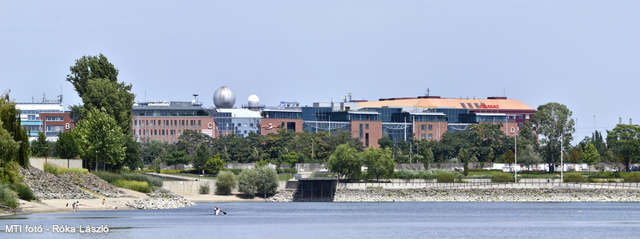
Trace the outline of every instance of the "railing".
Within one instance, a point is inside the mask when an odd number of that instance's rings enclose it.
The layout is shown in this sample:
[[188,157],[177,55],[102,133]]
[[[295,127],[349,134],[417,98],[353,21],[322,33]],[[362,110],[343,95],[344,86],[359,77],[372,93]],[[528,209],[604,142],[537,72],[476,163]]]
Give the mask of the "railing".
[[488,180],[475,180],[471,182],[461,183],[439,183],[434,180],[424,181],[426,180],[406,180],[403,182],[397,180],[390,182],[378,182],[356,183],[339,183],[337,186],[338,189],[375,189],[379,188],[384,189],[420,189],[424,188],[445,189],[476,189],[499,188],[566,188],[599,189],[640,189],[640,183],[616,183],[612,182],[598,183],[568,183],[560,182],[560,180],[521,180],[521,182],[515,183],[493,183]]

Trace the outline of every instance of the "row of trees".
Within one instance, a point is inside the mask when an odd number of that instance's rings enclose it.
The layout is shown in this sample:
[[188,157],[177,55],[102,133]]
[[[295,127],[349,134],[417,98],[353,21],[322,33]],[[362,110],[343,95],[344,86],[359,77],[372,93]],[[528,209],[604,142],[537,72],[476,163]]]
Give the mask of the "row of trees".
[[[81,119],[72,133],[63,133],[54,145],[47,143],[44,135],[32,145],[34,155],[44,156],[53,155],[69,158],[78,156],[85,160],[86,168],[117,170],[125,166],[131,169],[140,168],[143,164],[152,165],[162,163],[172,165],[192,163],[196,169],[215,172],[226,162],[250,163],[255,162],[267,162],[279,165],[284,163],[293,165],[302,162],[328,163],[332,155],[339,145],[345,144],[359,153],[365,150],[361,143],[348,132],[328,132],[310,133],[281,130],[276,134],[263,135],[251,134],[243,139],[235,135],[213,138],[187,130],[174,145],[157,141],[135,143],[131,130],[133,97],[131,86],[117,80],[118,70],[101,54],[97,56],[85,56],[75,61],[67,78],[83,101],[83,105],[71,106],[73,115]],[[605,142],[599,132],[575,146],[570,146],[575,130],[571,111],[558,102],[539,106],[531,121],[520,126],[520,134],[516,140],[506,135],[499,124],[484,124],[472,125],[464,132],[446,132],[439,141],[421,141],[414,138],[396,143],[388,137],[383,137],[378,142],[385,154],[389,152],[394,163],[410,163],[421,162],[427,167],[432,163],[462,163],[466,166],[472,162],[487,163],[494,162],[513,163],[517,151],[518,163],[531,165],[545,162],[552,171],[560,161],[561,149],[566,151],[565,162],[583,162],[593,164],[598,162],[623,163],[627,169],[640,158],[639,134],[638,125],[620,125],[609,132]],[[20,154],[25,154],[25,147],[20,147]],[[26,156],[18,161],[24,163]]]

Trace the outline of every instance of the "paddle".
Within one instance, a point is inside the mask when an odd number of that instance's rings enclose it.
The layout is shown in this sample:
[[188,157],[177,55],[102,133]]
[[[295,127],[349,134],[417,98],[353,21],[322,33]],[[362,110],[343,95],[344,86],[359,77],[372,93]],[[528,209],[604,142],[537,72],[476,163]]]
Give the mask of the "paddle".
[[220,210],[225,216],[227,213],[225,211]]

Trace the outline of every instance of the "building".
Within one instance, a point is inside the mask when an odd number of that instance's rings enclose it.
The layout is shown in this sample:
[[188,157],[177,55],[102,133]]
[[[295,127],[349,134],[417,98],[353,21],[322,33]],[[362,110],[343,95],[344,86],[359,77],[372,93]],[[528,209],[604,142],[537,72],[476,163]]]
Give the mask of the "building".
[[21,124],[27,132],[30,141],[37,139],[39,132],[44,132],[48,141],[56,142],[58,138],[58,135],[62,132],[69,131],[75,127],[76,120],[72,119],[69,111],[63,111],[62,95],[58,95],[57,100],[46,100],[44,94],[41,102],[20,102],[16,103],[16,108],[20,110],[20,116]]
[[197,97],[195,101],[189,102],[174,101],[170,102],[151,102],[137,103],[133,105],[133,131],[137,142],[140,142],[153,140],[174,143],[187,129],[213,137],[215,134],[216,123],[213,118],[210,110],[204,108],[201,103],[197,102]]
[[297,107],[298,104],[287,104],[288,108],[280,106],[276,109],[266,109],[262,111],[262,134],[276,133],[275,129],[283,128],[297,132],[305,131],[309,133],[343,131],[350,132],[354,137],[359,138],[365,147],[378,147],[378,139],[386,136],[397,142],[413,137],[417,140],[440,140],[444,133],[448,132],[465,131],[469,125],[489,123],[502,125],[501,128],[507,135],[512,136],[519,134],[520,127],[525,121],[529,121],[536,110],[517,100],[509,99],[505,97],[489,97],[485,99],[466,99],[444,98],[436,96],[420,96],[403,98],[388,98],[377,101],[371,102],[361,100],[357,101],[345,98],[343,102],[314,103],[312,107]]

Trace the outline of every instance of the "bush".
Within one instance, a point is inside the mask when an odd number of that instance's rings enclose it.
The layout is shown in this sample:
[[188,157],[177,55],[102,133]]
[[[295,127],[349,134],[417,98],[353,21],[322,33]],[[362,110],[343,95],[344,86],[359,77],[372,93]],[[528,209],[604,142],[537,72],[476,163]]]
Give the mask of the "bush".
[[289,173],[294,174],[298,172],[296,168],[278,168],[277,171],[278,175],[279,174]]
[[18,198],[19,198],[17,193],[11,189],[9,185],[5,183],[0,183],[0,204],[9,207],[13,208],[17,208],[18,206]]
[[111,184],[116,185],[115,183],[119,180],[139,181],[143,181],[150,185],[158,187],[162,187],[162,181],[158,178],[138,173],[132,173],[118,174],[101,171],[93,171],[92,173],[95,175]]
[[623,178],[624,182],[640,182],[640,173],[627,173],[623,175]]
[[275,169],[268,167],[260,167],[256,169],[258,173],[257,188],[257,192],[261,194],[266,198],[267,195],[271,195],[276,193],[278,185],[278,177]]
[[[505,183],[514,182],[514,176],[513,174],[500,172],[495,172],[497,173],[492,173],[491,178],[491,182],[494,183]],[[519,177],[518,180],[519,181],[520,181]]]
[[145,193],[150,193],[151,191],[149,184],[145,181],[141,181],[121,180],[117,180],[114,185],[125,188]]
[[401,179],[416,179],[420,178],[420,176],[419,171],[408,170],[402,169],[404,170],[397,171],[397,177]]
[[244,170],[240,169],[232,169],[227,168],[220,170],[222,171],[226,171],[234,173],[236,175],[238,175]]
[[568,173],[564,175],[564,177],[563,182],[567,182],[580,183],[585,181],[584,177],[579,173]]
[[35,200],[37,199],[33,193],[33,191],[27,185],[20,183],[15,183],[11,185],[11,189],[16,192],[18,196],[20,199],[28,201]]
[[62,173],[88,173],[88,170],[84,168],[70,168],[58,167],[57,165],[50,163],[45,163],[44,166],[44,171],[53,174],[57,176],[58,175]]
[[57,175],[59,174],[59,168],[55,165],[51,163],[45,163],[44,166],[44,171],[52,174]]
[[453,172],[445,171],[441,171],[437,173],[437,178],[436,178],[438,183],[451,183],[455,182],[457,177],[456,178],[457,173]]
[[216,189],[216,194],[223,195],[230,195],[232,190],[236,187],[237,182],[236,181],[236,177],[234,173],[229,171],[223,171],[218,174],[217,179],[215,183]]
[[210,190],[210,186],[209,182],[205,182],[207,183],[200,184],[199,189],[199,193],[202,194],[209,194]]
[[242,193],[248,196],[253,197],[257,192],[257,186],[258,174],[256,170],[257,169],[244,169],[238,176],[238,190]]

